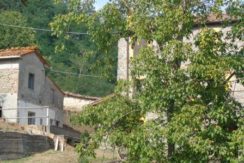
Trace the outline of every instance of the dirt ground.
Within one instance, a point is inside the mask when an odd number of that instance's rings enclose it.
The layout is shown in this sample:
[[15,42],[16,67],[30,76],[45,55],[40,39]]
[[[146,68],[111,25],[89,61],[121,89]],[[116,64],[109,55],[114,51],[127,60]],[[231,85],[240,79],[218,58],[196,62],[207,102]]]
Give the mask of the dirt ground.
[[[2,163],[83,163],[83,161],[79,161],[78,156],[78,154],[76,153],[74,148],[70,146],[68,146],[64,152],[49,150],[45,152],[32,155],[31,156],[16,160],[4,161],[0,161]],[[88,162],[93,163],[110,163],[116,161],[116,154],[114,151],[110,150],[105,151],[103,150],[98,150],[96,151],[97,157],[96,159],[92,159]]]
[[32,155],[31,156],[16,160],[7,161],[3,161],[3,163],[78,163],[78,154],[73,150],[75,149],[71,147],[67,147],[67,149],[63,152],[56,151],[52,150],[49,150],[45,152]]

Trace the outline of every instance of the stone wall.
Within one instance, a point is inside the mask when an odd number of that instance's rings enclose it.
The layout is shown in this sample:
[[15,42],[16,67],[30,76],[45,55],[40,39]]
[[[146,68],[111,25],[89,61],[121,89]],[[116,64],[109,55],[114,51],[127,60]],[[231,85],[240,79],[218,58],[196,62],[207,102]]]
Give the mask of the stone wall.
[[132,58],[139,54],[140,50],[147,45],[151,45],[157,52],[159,49],[158,45],[155,40],[149,44],[148,43],[146,40],[141,40],[136,42],[132,44],[131,40],[130,38],[124,39],[126,38],[121,38],[118,42],[118,61],[117,76],[117,80],[131,80],[131,74],[130,72],[131,66],[130,62],[131,58]]
[[8,60],[0,60],[0,93],[17,93],[18,87],[19,71],[19,67],[18,60],[12,60],[14,61]]
[[[3,110],[2,113],[3,115],[1,116],[8,118],[17,116],[17,96],[18,90],[19,68],[18,59],[11,59],[13,60],[3,59],[5,60],[0,60],[0,107],[3,109],[13,109],[11,110]],[[9,119],[10,122],[17,122],[17,120],[15,119]]]
[[[18,71],[19,73],[18,69],[0,69],[0,92],[3,93],[17,93],[18,85]],[[0,63],[1,65],[1,61]]]
[[117,80],[128,80],[129,68],[129,45],[128,41],[124,38],[121,38],[118,42],[118,61],[117,76]]
[[14,132],[4,132],[0,131],[0,160],[5,160],[16,159],[20,158],[36,153],[43,152],[45,151],[53,148],[53,141],[49,138],[45,136],[35,135],[30,135],[22,133]]

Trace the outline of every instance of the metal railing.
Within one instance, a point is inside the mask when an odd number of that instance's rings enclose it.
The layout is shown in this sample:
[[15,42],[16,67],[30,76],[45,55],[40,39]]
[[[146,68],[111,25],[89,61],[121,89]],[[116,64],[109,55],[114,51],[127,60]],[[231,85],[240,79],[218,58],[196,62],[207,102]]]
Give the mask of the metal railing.
[[[20,118],[21,119],[28,119],[26,120],[34,119],[35,123],[37,119],[46,119],[46,122],[44,126],[46,126],[46,132],[50,133],[50,108],[47,106],[43,106],[45,107],[26,107],[10,108],[1,108],[2,112],[2,119],[6,120],[6,121],[14,119],[19,120],[16,123],[19,123]],[[41,110],[45,109],[46,111],[45,110],[46,115],[44,116],[26,116],[28,117],[24,116],[22,117],[18,116],[18,111],[20,109],[41,109]],[[13,111],[16,110],[17,112],[16,111],[16,115],[17,116],[13,117],[6,116],[6,111]],[[27,125],[37,125],[35,124],[28,124],[28,123],[27,121]],[[30,111],[31,112],[34,110]],[[40,125],[42,125],[41,123]]]

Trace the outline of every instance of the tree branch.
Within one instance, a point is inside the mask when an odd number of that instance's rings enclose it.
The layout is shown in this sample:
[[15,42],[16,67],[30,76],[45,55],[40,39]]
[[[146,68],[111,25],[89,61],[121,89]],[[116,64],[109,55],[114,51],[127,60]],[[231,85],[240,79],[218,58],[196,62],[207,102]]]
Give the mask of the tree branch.
[[236,73],[234,72],[225,80],[224,84],[228,82]]

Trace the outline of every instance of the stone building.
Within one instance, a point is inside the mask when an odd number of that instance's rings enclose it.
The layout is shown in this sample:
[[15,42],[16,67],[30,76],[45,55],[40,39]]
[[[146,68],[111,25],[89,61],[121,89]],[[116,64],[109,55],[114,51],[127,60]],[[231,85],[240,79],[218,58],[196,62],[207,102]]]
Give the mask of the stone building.
[[4,118],[6,121],[11,122],[17,123],[25,125],[53,125],[61,127],[63,126],[63,102],[64,94],[60,88],[50,79],[46,75],[45,68],[50,67],[46,60],[42,57],[37,48],[31,47],[26,47],[24,48],[13,48],[0,51],[0,118]]
[[65,92],[64,101],[64,110],[67,111],[71,111],[78,112],[82,111],[84,107],[100,99],[99,97],[85,96],[82,95],[69,92]]
[[[132,43],[130,38],[121,38],[118,42],[118,61],[117,76],[117,80],[126,80],[130,79],[130,68],[131,64],[130,63],[130,59],[136,56],[139,52],[141,48],[147,45],[148,45],[147,41],[143,40],[135,42],[132,47]],[[226,21],[230,21],[230,19],[227,15],[223,15],[223,17],[219,18],[214,15],[210,15],[207,22],[206,23],[207,27],[215,30],[216,31],[222,31],[224,35],[224,38],[231,29],[231,25],[223,27],[223,25]],[[195,27],[192,32],[188,37],[183,39],[186,42],[193,42],[196,37],[201,30],[202,28],[197,24],[196,23]],[[243,41],[236,40],[235,43],[238,47],[243,47],[244,45]],[[157,44],[154,40],[151,44],[151,46],[157,50],[159,49]],[[235,21],[234,19],[233,22]]]
[[95,102],[100,100],[100,98],[99,97],[85,96],[82,95],[69,92],[65,92],[64,101],[64,123],[68,125],[73,126],[73,125],[70,120],[72,117],[73,116],[79,114],[79,112],[83,111],[84,107],[91,104]]
[[[118,42],[118,61],[117,76],[117,80],[131,80],[130,70],[131,64],[130,60],[137,55],[138,55],[139,51],[143,46],[147,46],[148,45],[147,41],[144,40],[138,41],[132,45],[131,40],[130,38],[121,38]],[[222,18],[218,18],[218,17],[214,15],[210,15],[206,23],[207,27],[215,30],[216,31],[222,31],[223,33],[223,39],[231,29],[232,28],[231,24],[228,26],[224,26],[222,25],[226,22],[225,21],[233,22],[233,23],[238,20],[233,20],[227,15],[223,15]],[[233,76],[232,80],[231,78],[233,92],[233,96],[240,102],[244,105],[244,88],[242,84],[234,82],[235,81],[235,77]],[[187,42],[192,43],[201,30],[202,28],[196,23],[194,28],[192,32],[188,37],[189,38],[183,38],[183,41]],[[238,48],[243,48],[244,46],[244,42],[239,40],[235,40],[234,43]],[[155,40],[149,45],[151,46],[157,51],[159,50],[158,45]],[[187,63],[182,63],[182,68],[186,67],[189,63],[190,62],[185,62]],[[228,42],[232,40],[224,40]],[[133,90],[132,88],[132,92],[133,94]]]

